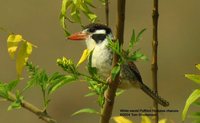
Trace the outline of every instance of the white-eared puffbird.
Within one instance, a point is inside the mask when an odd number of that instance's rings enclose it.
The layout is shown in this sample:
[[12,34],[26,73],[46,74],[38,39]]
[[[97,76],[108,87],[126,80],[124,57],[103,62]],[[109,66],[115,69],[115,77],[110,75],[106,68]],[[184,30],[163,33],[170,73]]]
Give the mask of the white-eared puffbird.
[[[69,36],[68,39],[73,40],[85,40],[87,48],[91,51],[93,50],[92,54],[92,58],[91,62],[93,67],[97,68],[98,72],[99,75],[106,80],[110,75],[112,68],[113,51],[107,46],[109,42],[108,39],[109,37],[112,41],[114,38],[111,30],[108,26],[101,24],[93,23],[84,27],[84,28],[81,32],[75,33]],[[121,65],[120,76],[120,82],[118,87],[122,89],[126,89],[132,87],[140,88],[142,90],[148,95],[156,101],[163,106],[168,106],[169,104],[170,103],[159,96],[147,86],[143,83],[141,76],[139,71],[134,63],[129,61],[130,62],[125,63]]]

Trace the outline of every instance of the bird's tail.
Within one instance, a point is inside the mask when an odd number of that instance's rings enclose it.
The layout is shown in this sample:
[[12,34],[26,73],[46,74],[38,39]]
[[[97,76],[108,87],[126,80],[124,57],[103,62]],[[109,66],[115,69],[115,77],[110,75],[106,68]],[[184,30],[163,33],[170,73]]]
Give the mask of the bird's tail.
[[143,83],[140,83],[140,88],[148,95],[157,102],[161,105],[165,107],[169,106],[169,102],[166,100],[162,98],[156,93]]

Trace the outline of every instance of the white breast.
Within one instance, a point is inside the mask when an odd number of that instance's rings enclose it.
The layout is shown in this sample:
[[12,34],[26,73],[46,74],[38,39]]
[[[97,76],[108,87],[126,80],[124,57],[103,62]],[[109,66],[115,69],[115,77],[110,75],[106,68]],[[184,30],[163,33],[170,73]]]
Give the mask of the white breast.
[[96,45],[94,51],[93,49],[92,60],[92,66],[97,68],[98,69],[98,73],[102,76],[104,77],[108,77],[111,71],[112,67],[111,64],[112,66],[112,56],[111,49],[110,51],[107,47],[108,42],[106,41],[101,42],[103,43],[97,44]]

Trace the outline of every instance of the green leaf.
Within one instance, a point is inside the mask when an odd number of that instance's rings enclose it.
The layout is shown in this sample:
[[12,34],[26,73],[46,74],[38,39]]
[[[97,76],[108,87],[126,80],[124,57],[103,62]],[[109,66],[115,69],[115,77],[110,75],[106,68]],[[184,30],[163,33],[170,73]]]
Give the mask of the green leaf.
[[62,2],[61,13],[64,17],[66,13],[68,8],[72,5],[72,1],[70,0],[63,0]]
[[136,38],[136,42],[140,41],[142,37],[143,32],[147,30],[146,29],[142,29],[138,34]]
[[11,104],[8,108],[8,110],[16,109],[20,109],[21,107],[21,103],[23,99],[23,96],[21,96],[19,91],[17,91],[15,95],[16,95],[16,100],[13,102]]
[[190,74],[185,74],[185,77],[199,84],[200,84],[200,75]]
[[121,52],[122,54],[122,49],[120,45],[118,40],[114,41],[112,41],[108,36],[107,39],[109,43],[108,44],[108,48],[111,48],[113,52],[119,55],[120,56],[122,56]]
[[76,4],[74,5],[78,4],[78,0],[73,0],[73,4]]
[[80,7],[80,8],[85,15],[91,22],[95,22],[97,18],[97,15],[90,11],[90,10],[87,5],[88,4],[82,4]]
[[200,102],[194,102],[193,105],[200,106]]
[[17,55],[16,62],[16,68],[18,76],[21,76],[22,71],[25,65],[25,64],[27,61],[32,51],[32,44],[28,43],[30,42],[24,41],[19,49],[19,51]]
[[93,8],[97,8],[92,4],[93,0],[86,0],[85,3],[91,7]]
[[81,10],[86,13],[86,14],[91,12],[86,4],[81,4],[80,7]]
[[90,20],[90,21],[94,23],[96,21],[97,17],[97,15],[93,13],[88,13],[87,15]]
[[94,92],[92,92],[87,94],[83,97],[88,97],[96,95],[96,93]]
[[82,109],[72,114],[72,116],[77,115],[81,113],[88,113],[97,114],[101,114],[99,112],[93,109],[89,108],[86,108]]
[[6,85],[7,84],[1,83],[0,84],[0,96],[7,99],[8,97],[8,91]]
[[78,9],[77,10],[76,6],[72,6],[72,8],[70,14],[71,18],[77,23],[81,23],[80,13]]
[[64,76],[66,77],[61,81],[55,83],[49,88],[48,93],[51,94],[61,87],[65,85],[66,84],[68,84],[73,81],[77,80],[77,77],[69,75],[68,76]]
[[131,39],[129,43],[129,47],[128,51],[129,51],[133,48],[135,44],[141,40],[143,32],[147,29],[145,29],[141,30],[136,37],[135,32],[133,28]]
[[42,87],[43,90],[46,90],[48,87],[48,76],[46,72],[44,71],[46,70],[43,70],[39,73],[38,78],[39,76],[38,80],[40,87]]
[[62,27],[65,32],[65,35],[68,36],[71,34],[67,31],[67,27],[65,23],[65,20],[67,17],[66,18],[67,10],[72,4],[72,1],[70,0],[63,0],[62,2],[61,13],[59,18],[61,27]]
[[17,101],[13,101],[15,102],[12,102],[10,106],[8,107],[8,111],[12,110],[13,109],[20,109],[21,107],[21,102]]
[[60,16],[60,24],[63,29],[65,33],[65,35],[66,37],[70,35],[70,33],[71,32],[67,31],[67,28],[65,22],[65,17],[64,16]]
[[105,99],[104,94],[100,94],[98,97],[98,102],[100,107],[104,107],[103,106],[105,102]]
[[53,82],[52,81],[56,80],[63,77],[63,74],[58,73],[60,72],[57,72],[53,73],[49,78],[49,80],[52,84]]
[[17,85],[19,81],[20,80],[16,80],[12,81],[8,83],[4,83],[0,82],[0,96],[6,99],[10,98],[9,97],[8,92],[13,90]]
[[184,121],[186,117],[186,115],[191,104],[197,100],[200,96],[200,89],[195,89],[197,90],[194,90],[188,98],[185,105],[184,109],[182,113],[182,120]]
[[111,78],[113,82],[114,80],[119,73],[120,71],[120,65],[116,65],[116,67],[115,65],[111,72]]
[[16,80],[9,82],[7,86],[8,91],[12,91],[17,85],[19,82],[19,80]]
[[197,64],[196,67],[199,71],[200,69],[200,64]]
[[191,115],[191,117],[196,118],[200,118],[200,112],[193,112]]
[[143,60],[147,60],[148,58],[142,53],[138,50],[134,52],[128,59],[131,61]]
[[119,90],[116,92],[116,96],[119,96],[125,92],[125,90]]
[[[66,18],[69,22],[76,23],[80,23],[82,26],[81,12],[88,18],[90,22],[95,22],[97,18],[96,14],[93,13],[90,9],[90,7],[94,8],[96,7],[92,4],[93,0],[63,0],[62,3],[61,11],[60,16],[60,23],[66,34],[67,37],[69,35],[69,31],[67,29],[65,22]],[[68,9],[71,12],[67,12]]]
[[92,4],[93,0],[85,0],[86,3],[88,3]]
[[129,45],[129,50],[133,48],[133,47],[136,42],[135,33],[134,29],[133,28],[131,39]]
[[29,76],[29,80],[30,79],[27,83],[24,89],[23,90],[23,91],[27,90],[27,89],[40,84],[39,83],[40,79],[39,81],[40,75],[40,70],[38,66],[34,66],[32,63],[26,62],[26,65]]

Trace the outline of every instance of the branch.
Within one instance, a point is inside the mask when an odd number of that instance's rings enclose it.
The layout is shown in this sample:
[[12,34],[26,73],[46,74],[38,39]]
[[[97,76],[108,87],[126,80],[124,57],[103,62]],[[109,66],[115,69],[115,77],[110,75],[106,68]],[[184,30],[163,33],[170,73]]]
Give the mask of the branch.
[[105,9],[106,21],[106,25],[109,26],[109,0],[105,0]]
[[[110,80],[108,89],[106,91],[106,95],[107,93],[105,103],[102,110],[102,114],[101,116],[100,123],[109,123],[109,120],[112,114],[112,110],[113,110],[115,96],[116,92],[119,82],[119,75],[116,76],[114,81]],[[123,43],[124,29],[125,12],[125,4],[126,0],[118,0],[117,3],[118,10],[118,14],[117,21],[118,19],[117,25],[117,29],[116,36],[119,41],[120,45],[124,44]],[[117,54],[114,54],[113,63],[113,67],[118,63],[118,59],[119,59]]]
[[[28,102],[24,100],[22,100],[21,105],[22,107],[33,113],[39,117],[41,119],[47,123],[57,123],[57,121],[52,118],[50,118],[52,117],[48,115],[47,112],[45,112],[35,106]],[[13,93],[9,92],[9,99],[8,100],[12,102],[16,101],[16,97]]]
[[[153,34],[152,49],[153,47],[152,56],[152,74],[153,90],[156,92],[154,93],[158,93],[157,84],[158,84],[157,81],[157,75],[158,67],[157,60],[158,44],[158,19],[159,15],[158,8],[158,0],[154,0],[153,11],[152,15],[153,23]],[[159,117],[158,112],[155,112],[155,123],[158,123]],[[158,104],[155,100],[154,103],[154,105],[153,103],[155,110],[158,110]]]

